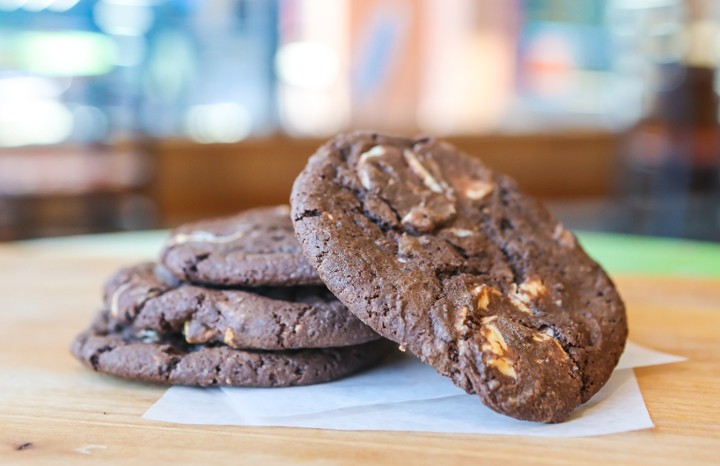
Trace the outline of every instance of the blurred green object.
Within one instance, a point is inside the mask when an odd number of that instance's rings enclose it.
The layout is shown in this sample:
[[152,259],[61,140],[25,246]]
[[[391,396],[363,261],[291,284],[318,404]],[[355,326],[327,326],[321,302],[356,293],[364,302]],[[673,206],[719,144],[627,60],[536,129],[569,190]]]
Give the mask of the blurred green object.
[[[631,274],[661,276],[711,277],[720,279],[720,244],[642,236],[635,236],[590,232],[579,232],[578,236],[581,243],[588,253],[613,275]],[[87,254],[99,256],[127,257],[129,262],[133,259],[154,260],[168,235],[168,230],[156,230],[41,239],[21,241],[17,243],[36,249],[73,254]]]
[[16,38],[17,64],[21,69],[50,76],[89,76],[106,74],[113,69],[115,57],[115,47],[111,38],[99,33],[84,31],[32,31],[17,33]]
[[579,240],[588,253],[612,274],[670,275],[696,277],[720,277],[720,244],[642,236],[637,236],[588,232],[578,232]]

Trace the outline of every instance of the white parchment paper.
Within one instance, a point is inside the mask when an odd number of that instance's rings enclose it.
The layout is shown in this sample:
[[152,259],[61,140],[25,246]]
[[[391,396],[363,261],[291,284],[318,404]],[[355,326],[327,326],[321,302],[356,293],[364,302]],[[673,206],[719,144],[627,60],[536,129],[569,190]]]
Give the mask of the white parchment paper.
[[682,361],[684,358],[655,351],[629,342],[617,369],[603,389],[587,403],[576,410],[568,421],[560,424],[547,424],[519,421],[496,413],[485,407],[476,396],[466,394],[432,369],[410,355],[392,358],[380,367],[336,382],[311,386],[267,389],[249,388],[221,388],[205,389],[185,387],[172,387],[143,415],[145,419],[187,424],[300,427],[345,430],[370,430],[548,436],[569,437],[588,436],[651,428],[653,424],[645,406],[632,368]]

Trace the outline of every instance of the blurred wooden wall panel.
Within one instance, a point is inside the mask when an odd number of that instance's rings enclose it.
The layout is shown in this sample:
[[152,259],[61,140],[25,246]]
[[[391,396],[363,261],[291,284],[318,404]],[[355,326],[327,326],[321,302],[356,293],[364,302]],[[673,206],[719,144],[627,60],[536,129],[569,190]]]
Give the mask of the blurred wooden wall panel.
[[[293,181],[305,165],[307,159],[324,140],[278,138],[248,140],[237,144],[219,145],[202,145],[179,141],[165,141],[152,146],[157,169],[150,193],[158,209],[162,226],[172,226],[190,220],[233,213],[254,206],[287,203]],[[525,191],[544,198],[580,198],[608,196],[612,191],[615,166],[616,136],[609,133],[594,132],[590,133],[515,135],[498,135],[479,137],[460,137],[448,139],[468,153],[481,159],[491,167],[516,179]]]

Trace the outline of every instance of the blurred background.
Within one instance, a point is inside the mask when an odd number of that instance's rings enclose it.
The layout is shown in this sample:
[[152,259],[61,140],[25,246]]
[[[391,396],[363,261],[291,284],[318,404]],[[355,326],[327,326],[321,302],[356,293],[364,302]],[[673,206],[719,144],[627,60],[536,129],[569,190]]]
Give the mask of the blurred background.
[[574,228],[720,241],[720,142],[717,68],[720,63],[720,0],[513,0],[29,0],[0,0],[0,240],[97,232],[170,227],[189,220],[231,213],[253,206],[287,202],[292,181],[322,140],[344,129],[369,129],[407,135],[427,133],[444,137],[491,166],[516,178],[525,190],[544,199],[560,218]]

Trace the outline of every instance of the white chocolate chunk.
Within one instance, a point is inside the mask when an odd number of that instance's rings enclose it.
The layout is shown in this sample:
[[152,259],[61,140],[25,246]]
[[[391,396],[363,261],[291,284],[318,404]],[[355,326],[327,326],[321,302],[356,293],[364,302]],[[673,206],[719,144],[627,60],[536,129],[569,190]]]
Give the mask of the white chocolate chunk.
[[484,287],[482,293],[478,296],[477,305],[478,309],[487,310],[489,303],[489,293],[486,291],[487,287]]
[[459,316],[455,323],[455,328],[458,332],[462,332],[465,328],[466,327],[465,323],[466,323],[469,312],[469,308],[466,306],[462,306],[460,312],[459,311]]
[[359,166],[357,171],[360,182],[363,187],[368,190],[371,190],[373,185],[368,171],[365,166]]
[[110,314],[115,318],[117,318],[119,314],[119,302],[120,296],[132,286],[132,283],[125,283],[117,288],[113,293],[111,297],[110,304]]
[[476,233],[471,230],[458,228],[450,228],[446,230],[457,237],[463,238],[475,235],[475,234]]
[[558,223],[555,228],[552,236],[554,240],[562,246],[568,248],[575,248],[576,244],[575,236],[568,230]]
[[242,230],[228,235],[217,235],[210,232],[198,230],[190,233],[179,233],[171,237],[168,242],[168,246],[181,244],[189,242],[196,242],[218,244],[228,243],[241,238],[245,235],[246,231]]
[[494,188],[494,184],[492,183],[479,180],[475,180],[468,183],[465,188],[464,193],[467,198],[473,200],[479,200],[486,197],[492,192]]
[[232,329],[228,327],[225,332],[223,340],[225,344],[229,346],[233,346],[234,341],[235,337],[234,331]]
[[500,291],[486,285],[479,285],[470,291],[477,299],[476,305],[478,309],[487,310],[490,302],[490,295],[500,296],[501,295]]
[[426,187],[427,187],[434,192],[439,193],[443,193],[443,188],[438,182],[422,164],[417,158],[415,154],[411,151],[407,149],[403,151],[403,155],[411,171],[422,180]]
[[532,310],[528,307],[527,303],[516,294],[515,291],[508,296],[516,308],[522,312],[529,314],[532,314]]
[[548,334],[545,332],[536,332],[533,336],[533,340],[540,342],[543,341],[548,341],[553,338],[553,336]]
[[513,283],[513,290],[509,297],[516,307],[523,312],[531,314],[530,305],[534,304],[537,299],[543,295],[547,295],[548,291],[540,279],[534,277],[522,283],[518,286]]
[[492,316],[490,316],[482,318],[481,320],[481,324],[484,325],[488,325],[493,323],[498,320],[498,316],[496,315]]
[[497,315],[491,318],[486,318],[482,320],[483,324],[481,330],[484,340],[481,345],[481,348],[485,353],[491,353],[487,356],[486,363],[495,368],[504,375],[516,379],[517,374],[512,364],[512,361],[507,357],[508,347],[506,342],[503,336],[497,327],[491,323],[497,319]]
[[549,292],[540,279],[536,277],[534,277],[520,284],[518,288],[518,293],[523,295],[531,299],[536,299],[542,295],[545,295]]
[[201,343],[205,343],[209,341],[216,333],[211,329],[205,329],[202,334],[199,338],[190,336],[190,327],[191,321],[184,321],[183,330],[183,334],[187,342],[191,344]]
[[406,215],[402,217],[401,222],[405,225],[409,225],[421,231],[430,231],[437,223],[437,212],[435,212],[422,205],[420,205],[412,208]]
[[483,319],[483,336],[486,338],[482,345],[482,349],[485,351],[489,351],[497,355],[502,355],[506,352],[508,347],[504,338],[496,326],[491,323],[498,318],[494,316],[496,318],[492,321],[488,322],[488,318]]
[[517,380],[517,374],[513,366],[509,363],[508,359],[500,358],[498,359],[490,360],[488,363],[500,371],[504,375],[512,378]]
[[363,187],[368,190],[372,190],[373,184],[371,178],[368,164],[371,159],[381,157],[385,155],[386,151],[385,147],[378,145],[361,154],[358,160],[357,167],[357,173],[360,181]]
[[386,149],[382,146],[378,145],[373,147],[367,151],[361,154],[358,160],[358,165],[366,163],[369,159],[384,156],[386,153]]
[[569,357],[564,349],[559,342],[555,336],[553,329],[548,327],[544,332],[536,332],[533,336],[533,340],[537,342],[545,342],[552,341],[557,347],[565,357]]
[[532,314],[532,310],[528,306],[525,301],[524,301],[514,294],[510,294],[509,297],[517,309],[523,312],[528,314]]

